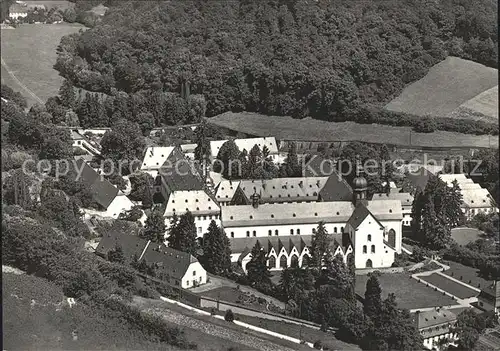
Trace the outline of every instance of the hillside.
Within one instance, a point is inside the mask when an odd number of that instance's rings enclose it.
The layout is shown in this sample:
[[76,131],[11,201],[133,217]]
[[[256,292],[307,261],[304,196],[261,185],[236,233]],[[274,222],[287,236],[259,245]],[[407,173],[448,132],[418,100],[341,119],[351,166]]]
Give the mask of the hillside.
[[69,34],[75,33],[84,28],[81,24],[24,24],[14,29],[1,29],[1,56],[2,60],[1,75],[1,82],[20,92],[27,98],[29,107],[38,102],[44,104],[49,97],[57,95],[63,80],[53,67],[56,62],[57,54],[56,50],[62,37]]
[[484,120],[498,124],[499,120],[498,107],[498,85],[483,92],[462,104],[456,109],[449,114],[449,117],[456,118],[465,118],[479,120]]
[[[498,84],[498,70],[470,61],[454,57],[448,57],[447,59],[433,66],[423,78],[406,87],[401,94],[384,107],[388,110],[424,116],[429,115],[435,117],[456,116],[455,109],[467,109],[492,116],[493,110],[492,105],[498,106],[498,89],[486,92]],[[497,108],[494,108],[497,117],[498,117]]]
[[489,147],[498,148],[498,138],[486,135],[472,135],[442,131],[438,131],[431,133],[415,133],[408,127],[399,127],[376,124],[362,124],[351,122],[330,122],[314,120],[310,118],[300,119],[294,119],[290,117],[278,116],[269,116],[253,113],[236,113],[228,112],[208,119],[209,122],[217,126],[239,132],[257,136],[274,136],[280,140],[329,141],[360,141],[370,143],[380,143],[418,147]]
[[147,91],[181,92],[181,84],[189,83],[191,94],[203,94],[207,100],[206,115],[212,116],[228,111],[250,111],[273,115],[305,116],[332,121],[352,120],[351,112],[363,104],[384,105],[400,93],[406,85],[424,77],[429,68],[451,55],[467,58],[492,67],[497,67],[497,42],[496,3],[488,0],[469,1],[463,0],[430,1],[422,0],[399,0],[377,1],[328,0],[214,1],[175,1],[112,2],[101,23],[81,35],[76,42],[68,42],[64,52],[58,57],[57,69],[77,87],[108,94],[115,89],[131,94]]

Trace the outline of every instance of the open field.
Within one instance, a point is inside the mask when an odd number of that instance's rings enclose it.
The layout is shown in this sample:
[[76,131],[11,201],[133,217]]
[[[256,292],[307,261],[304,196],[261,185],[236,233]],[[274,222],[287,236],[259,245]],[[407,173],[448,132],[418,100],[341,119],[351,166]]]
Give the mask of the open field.
[[24,2],[28,5],[39,5],[37,6],[43,5],[48,9],[54,8],[55,7],[64,10],[68,8],[74,8],[75,4],[71,2],[63,0],[37,0],[33,1],[25,0]]
[[498,86],[485,91],[464,103],[450,113],[447,117],[460,118],[465,118],[479,120],[483,120],[487,122],[499,123],[498,106]]
[[481,289],[493,283],[493,281],[489,281],[479,276],[479,270],[475,268],[470,267],[454,262],[450,261],[446,261],[446,265],[450,266],[450,269],[443,272],[443,273],[470,285]]
[[238,315],[239,320],[246,323],[293,337],[313,343],[319,339],[322,343],[322,344],[330,347],[330,349],[337,350],[360,350],[360,348],[356,345],[344,342],[337,339],[332,332],[324,332],[295,324],[272,320],[265,319],[243,315]]
[[429,276],[421,276],[420,279],[433,285],[461,299],[473,297],[478,295],[479,293],[465,286],[450,279],[445,278],[441,275],[435,273]]
[[451,235],[454,241],[458,243],[460,245],[466,245],[471,242],[473,242],[480,238],[482,233],[481,231],[475,228],[453,228],[451,231]]
[[[452,305],[458,304],[457,302],[449,297],[442,294],[423,284],[412,278],[408,274],[400,273],[398,274],[380,274],[379,280],[382,290],[382,294],[383,298],[387,297],[389,293],[394,293],[396,297],[396,302],[400,308],[412,309]],[[356,276],[356,293],[363,298],[366,288],[366,283],[368,279],[367,275]]]
[[24,24],[14,29],[6,29],[1,31],[1,56],[2,60],[1,77],[1,82],[8,85],[14,90],[22,93],[28,99],[28,107],[36,103],[45,102],[49,97],[57,95],[63,79],[53,67],[57,59],[56,49],[60,42],[61,37],[86,28],[81,25],[62,23],[60,24]]
[[[384,107],[388,110],[407,113],[423,116],[427,115],[441,117],[447,116],[463,104],[484,92],[498,85],[497,69],[487,67],[478,63],[454,57],[448,57],[447,59],[433,66],[425,77],[407,86],[400,95]],[[485,100],[486,107],[482,107],[483,103],[478,99],[465,106],[476,111],[484,113],[490,111],[490,98],[495,98],[494,93]],[[498,93],[495,100],[498,105]]]
[[413,132],[411,127],[398,127],[376,124],[360,124],[353,122],[330,122],[312,119],[313,118],[298,119],[282,116],[268,116],[255,113],[245,112],[239,113],[227,112],[208,119],[209,123],[238,132],[259,136],[274,136],[279,140],[330,141],[358,141],[370,143],[383,143],[403,146],[444,148],[453,147],[491,147],[498,148],[498,140],[497,136],[481,135],[473,135],[441,131],[430,133],[419,133]]

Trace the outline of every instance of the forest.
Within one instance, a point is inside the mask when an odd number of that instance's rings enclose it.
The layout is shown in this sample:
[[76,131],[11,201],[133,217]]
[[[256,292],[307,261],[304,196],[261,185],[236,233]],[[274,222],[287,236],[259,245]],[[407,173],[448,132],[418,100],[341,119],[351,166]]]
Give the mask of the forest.
[[[206,100],[206,116],[212,116],[228,111],[249,111],[300,118],[307,116],[330,121],[354,120],[357,111],[373,106],[380,106],[399,94],[406,85],[423,77],[430,67],[451,54],[497,68],[497,4],[491,1],[446,0],[442,1],[418,0],[363,1],[329,0],[208,1],[204,0],[178,1],[109,1],[104,4],[110,7],[105,17],[94,28],[61,40],[56,69],[76,86],[90,91],[116,95],[118,91],[130,94],[161,91],[179,93],[183,82],[189,82],[191,94],[203,94]],[[398,114],[389,119],[381,118],[383,124],[397,124]],[[437,128],[446,129],[452,120]]]

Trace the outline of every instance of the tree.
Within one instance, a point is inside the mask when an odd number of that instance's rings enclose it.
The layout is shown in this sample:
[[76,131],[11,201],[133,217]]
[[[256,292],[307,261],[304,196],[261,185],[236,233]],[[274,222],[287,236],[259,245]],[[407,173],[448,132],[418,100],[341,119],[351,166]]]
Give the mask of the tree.
[[133,174],[129,177],[131,185],[130,199],[137,201],[142,201],[143,207],[148,208],[153,205],[153,190],[154,180],[152,176],[148,173],[143,172],[139,172]]
[[262,179],[264,175],[262,165],[262,153],[258,145],[254,145],[250,151],[248,155],[248,159],[246,163],[245,172],[245,178],[252,179]]
[[[138,125],[122,119],[122,120],[117,121],[111,131],[106,132],[101,141],[102,151],[101,153],[103,157],[114,161],[115,166],[119,164],[120,161],[127,166],[129,166],[130,162],[142,156],[145,146],[145,140]],[[122,174],[127,174],[135,169],[126,168],[122,170]]]
[[320,222],[316,230],[313,234],[311,245],[311,255],[312,255],[310,263],[311,267],[321,268],[323,264],[323,260],[326,253],[328,252],[331,240],[328,236],[328,234],[324,225],[324,222]]
[[281,275],[278,289],[280,290],[284,300],[287,301],[291,300],[298,301],[302,299],[307,293],[307,292],[313,288],[313,284],[314,278],[311,271],[307,268],[290,267],[283,270],[281,273]]
[[208,231],[203,238],[203,254],[202,258],[203,266],[207,271],[217,275],[227,275],[231,270],[231,253],[229,240],[221,228],[217,226],[216,222],[212,220],[209,226]]
[[240,154],[240,150],[239,149],[233,140],[228,140],[221,146],[218,154],[217,159],[221,162],[214,164],[214,171],[219,172],[227,179],[240,179],[242,175],[243,168],[239,158]]
[[454,332],[456,332],[458,336],[458,349],[469,350],[473,350],[480,335],[485,329],[493,326],[495,317],[487,314],[479,315],[468,309],[461,312],[457,317],[457,321],[454,327]]
[[197,239],[196,228],[194,221],[194,218],[190,211],[188,211],[180,216],[177,224],[170,228],[170,235],[168,238],[168,244],[171,248],[187,253],[197,256],[197,251],[198,247],[196,239]]
[[332,252],[328,251],[324,260],[324,269],[321,269],[315,283],[316,289],[319,289],[327,285],[329,290],[328,295],[332,297],[344,299],[348,301],[355,301],[355,296],[352,288],[353,282],[353,278],[351,273],[345,264],[341,255],[339,254],[332,256]]
[[267,254],[257,241],[253,248],[252,248],[250,261],[246,264],[247,273],[247,277],[251,285],[257,288],[265,289],[271,285],[270,275],[269,268],[267,264]]
[[297,154],[297,147],[296,143],[292,142],[289,145],[289,149],[285,161],[282,165],[279,172],[281,177],[302,177],[302,168],[299,162]]
[[364,313],[371,318],[377,317],[380,313],[382,309],[382,305],[381,290],[377,274],[371,273],[367,282],[366,287],[364,303]]
[[116,262],[122,264],[126,263],[125,262],[125,259],[122,247],[118,244],[116,244],[115,248],[112,250],[108,251],[108,260],[112,262]]
[[464,223],[464,216],[461,210],[462,200],[462,196],[460,188],[456,179],[452,183],[452,187],[447,187],[447,192],[445,197],[444,214],[448,225],[452,228],[456,227]]
[[65,79],[59,90],[59,96],[61,104],[68,109],[74,109],[76,106],[76,94],[72,83],[70,79]]
[[228,309],[225,314],[224,319],[229,322],[233,322],[235,318],[234,319],[234,314],[231,309]]
[[165,220],[161,211],[157,209],[153,209],[147,218],[145,222],[145,226],[143,234],[142,234],[144,238],[152,241],[158,243],[163,243],[166,230]]
[[130,210],[120,213],[118,220],[119,219],[134,222],[135,222],[142,218],[143,214],[143,212],[140,207],[141,206],[135,205]]

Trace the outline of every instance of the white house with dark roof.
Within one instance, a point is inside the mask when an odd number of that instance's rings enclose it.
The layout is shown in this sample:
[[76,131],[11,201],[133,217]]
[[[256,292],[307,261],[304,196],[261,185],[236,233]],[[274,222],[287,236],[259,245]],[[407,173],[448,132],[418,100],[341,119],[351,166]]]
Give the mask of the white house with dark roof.
[[[234,140],[240,151],[246,150],[248,153],[256,144],[260,149],[262,151],[265,145],[267,147],[271,156],[279,154],[279,152],[275,137],[259,137],[261,138],[237,139]],[[217,157],[221,147],[227,140],[216,140],[210,142],[211,155],[213,159]]]
[[193,190],[191,191],[176,191],[170,194],[166,202],[164,217],[168,229],[171,221],[174,214],[179,217],[189,211],[193,214],[198,237],[202,237],[206,233],[211,222],[213,219],[220,227],[221,221],[220,208],[217,202],[203,190]]
[[458,339],[457,335],[453,330],[457,320],[457,315],[450,310],[438,309],[434,309],[429,311],[417,311],[413,316],[414,322],[423,339],[423,344],[426,349],[433,350],[438,350],[449,345],[454,345]]
[[205,270],[196,258],[189,254],[170,248],[163,244],[159,244],[136,236],[116,231],[104,234],[95,251],[97,255],[106,258],[109,251],[114,250],[116,246],[120,246],[124,254],[125,260],[130,262],[135,256],[139,262],[145,261],[149,265],[153,265],[156,273],[156,277],[165,281],[170,284],[186,289],[207,283],[207,274]]

